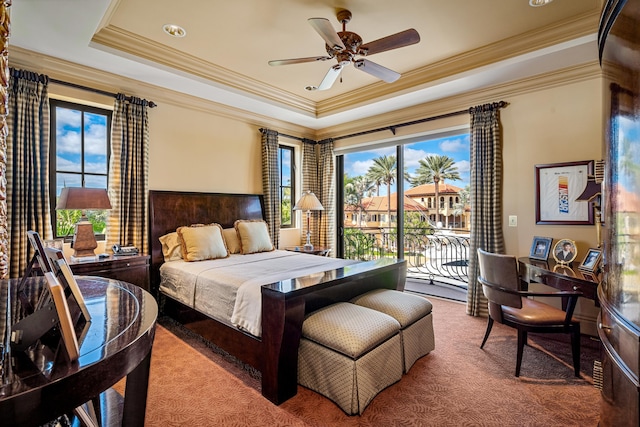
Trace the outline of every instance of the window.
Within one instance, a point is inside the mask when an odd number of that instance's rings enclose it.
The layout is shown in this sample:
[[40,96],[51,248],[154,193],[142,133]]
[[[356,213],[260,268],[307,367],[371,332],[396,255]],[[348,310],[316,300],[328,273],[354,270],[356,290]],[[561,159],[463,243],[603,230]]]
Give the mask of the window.
[[[51,110],[50,182],[51,217],[54,222],[53,227],[54,237],[65,237],[73,235],[76,223],[82,215],[80,210],[55,211],[55,207],[63,187],[107,188],[110,144],[111,111],[103,109],[52,99],[50,103]],[[95,234],[105,238],[107,211],[87,211],[86,215],[93,225]]]
[[294,147],[279,145],[279,155],[280,189],[281,211],[281,228],[291,228],[294,224],[292,212],[293,203],[292,202],[292,198],[295,193],[293,174],[294,168]]

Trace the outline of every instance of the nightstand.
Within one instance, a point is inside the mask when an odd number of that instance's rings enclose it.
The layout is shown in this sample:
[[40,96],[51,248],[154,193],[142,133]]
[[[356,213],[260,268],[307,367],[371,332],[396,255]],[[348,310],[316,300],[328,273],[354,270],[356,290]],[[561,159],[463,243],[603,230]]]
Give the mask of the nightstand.
[[290,251],[316,255],[323,256],[327,256],[331,250],[330,248],[320,247],[321,246],[316,246],[311,250],[305,250],[303,246],[299,246],[293,246],[285,247],[285,250]]
[[98,258],[97,256],[95,261],[86,261],[74,262],[70,260],[69,264],[74,275],[96,276],[109,278],[131,283],[149,292],[149,273],[150,255],[140,254],[138,255],[117,256],[111,255],[107,258]]

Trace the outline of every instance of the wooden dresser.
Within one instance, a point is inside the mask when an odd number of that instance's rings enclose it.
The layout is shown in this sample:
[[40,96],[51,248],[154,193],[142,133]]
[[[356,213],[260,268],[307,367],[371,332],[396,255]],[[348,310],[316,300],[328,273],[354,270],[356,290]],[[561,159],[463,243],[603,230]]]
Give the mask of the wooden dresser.
[[605,114],[605,179],[603,203],[605,223],[603,278],[598,294],[601,306],[601,312],[598,324],[598,334],[602,342],[602,378],[600,426],[638,426],[640,422],[639,410],[640,406],[639,356],[640,342],[640,167],[640,81],[640,0],[607,0],[604,6],[600,23],[598,43],[603,74],[603,110]]

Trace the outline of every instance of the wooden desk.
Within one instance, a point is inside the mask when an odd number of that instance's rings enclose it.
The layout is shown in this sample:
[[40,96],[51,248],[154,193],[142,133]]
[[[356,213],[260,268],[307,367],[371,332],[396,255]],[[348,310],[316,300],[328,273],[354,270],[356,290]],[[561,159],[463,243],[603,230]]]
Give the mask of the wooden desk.
[[[113,409],[123,412],[104,414],[101,418],[111,425],[144,426],[150,359],[158,312],[156,302],[149,293],[134,285],[110,279],[94,277],[78,277],[77,281],[93,320],[84,329],[82,321],[76,325],[76,334],[84,333],[80,342],[80,356],[77,361],[69,362],[63,349],[56,352],[55,338],[37,342],[25,351],[11,351],[10,334],[12,325],[25,316],[23,304],[25,299],[33,304],[46,286],[43,277],[34,277],[27,280],[22,293],[17,291],[19,280],[0,281],[0,386],[0,418],[2,425],[21,426],[37,426],[56,418],[91,400],[100,401],[102,406],[120,395],[109,389],[123,377],[127,377],[123,407],[121,397]],[[97,411],[104,411],[105,407],[98,407]]]
[[598,304],[597,289],[600,279],[600,274],[591,274],[580,270],[576,267],[577,263],[573,262],[574,266],[560,265],[553,260],[545,261],[534,260],[527,257],[522,257],[518,259],[520,272],[523,281],[529,283],[533,282],[547,284],[542,280],[545,275],[553,276],[560,279],[548,284],[558,289],[567,291],[578,290],[582,292],[584,297],[596,301]]

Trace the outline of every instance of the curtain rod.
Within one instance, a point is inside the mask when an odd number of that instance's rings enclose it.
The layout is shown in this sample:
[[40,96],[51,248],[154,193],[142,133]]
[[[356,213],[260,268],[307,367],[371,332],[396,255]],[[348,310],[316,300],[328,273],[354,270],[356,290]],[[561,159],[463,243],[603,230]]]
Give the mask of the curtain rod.
[[[49,78],[49,82],[53,83],[75,88],[103,95],[110,96],[116,98],[118,97],[118,94],[89,87],[73,83],[63,81],[51,78]],[[147,101],[146,99],[142,99],[142,101],[148,102],[148,106],[151,108],[154,108],[158,105],[152,101]],[[127,96],[123,99],[130,102],[137,97]]]
[[442,119],[469,113],[478,108],[491,109],[502,108],[508,105],[504,100],[489,104],[485,104],[480,106],[439,115],[398,124],[384,127],[336,137],[323,140],[317,142],[318,144],[322,144],[331,140],[335,141],[369,134],[389,130],[395,135],[397,128],[419,124],[435,120]]

